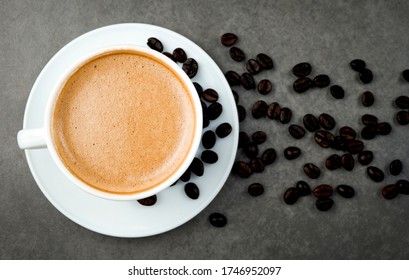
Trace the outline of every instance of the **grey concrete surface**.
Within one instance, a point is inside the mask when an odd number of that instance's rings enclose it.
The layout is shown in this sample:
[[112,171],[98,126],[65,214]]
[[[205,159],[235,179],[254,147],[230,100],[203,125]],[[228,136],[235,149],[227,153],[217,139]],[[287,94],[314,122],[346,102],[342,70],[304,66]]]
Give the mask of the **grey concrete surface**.
[[[409,5],[407,1],[130,1],[12,1],[0,0],[0,7],[0,144],[0,259],[407,259],[409,255],[409,196],[400,196],[392,201],[385,201],[380,194],[381,187],[402,178],[409,179],[408,138],[409,127],[399,127],[394,118],[397,109],[391,103],[398,95],[409,94],[409,84],[402,80],[400,73],[409,67]],[[138,239],[123,239],[104,236],[81,227],[69,220],[51,205],[36,185],[23,154],[16,145],[16,133],[22,126],[25,104],[34,81],[48,60],[63,46],[81,34],[99,27],[122,22],[142,22],[166,27],[182,34],[198,44],[213,57],[223,71],[232,70],[244,72],[244,65],[233,61],[228,57],[228,49],[220,45],[219,38],[225,32],[234,32],[240,36],[237,46],[243,49],[250,58],[262,51],[272,56],[275,64],[274,70],[262,73],[255,79],[270,78],[274,85],[273,92],[266,96],[239,88],[240,102],[248,111],[247,119],[241,123],[241,130],[249,132],[262,129],[268,133],[268,141],[259,148],[275,147],[279,154],[278,160],[263,173],[244,180],[231,175],[220,193],[208,207],[192,220],[178,228],[160,235]],[[309,180],[302,172],[302,165],[310,160],[323,168],[323,159],[335,151],[318,149],[311,135],[299,141],[292,140],[287,131],[288,126],[269,120],[254,120],[248,112],[258,98],[269,102],[276,101],[294,111],[292,123],[300,123],[304,114],[326,112],[336,116],[337,126],[349,125],[357,129],[362,128],[358,118],[365,113],[374,113],[380,120],[392,123],[393,131],[391,135],[366,142],[366,147],[376,152],[373,164],[385,170],[392,159],[399,158],[404,162],[404,172],[395,178],[387,173],[383,183],[374,183],[367,178],[364,167],[357,164],[353,172],[339,170],[331,172],[325,170],[318,180]],[[286,206],[281,198],[285,189],[302,179],[314,186],[324,182],[336,185],[344,182],[355,187],[357,196],[349,200],[334,195],[335,205],[331,211],[324,213],[315,209],[313,196],[305,197],[293,206]],[[313,66],[313,74],[326,73],[332,78],[332,84],[341,84],[347,94],[343,100],[334,100],[329,94],[329,89],[314,89],[303,95],[296,94],[290,89],[294,78],[289,72],[294,64],[308,60]],[[374,73],[374,82],[368,85],[361,84],[347,63],[354,58],[363,58]],[[228,217],[229,223],[225,228],[213,228],[207,221],[208,214],[219,210]],[[288,145],[298,145],[303,151],[302,157],[290,162],[284,159],[282,152]],[[251,182],[259,182],[265,185],[265,194],[258,198],[249,197],[245,189]],[[359,96],[365,90],[372,90],[376,96],[376,104],[369,109],[359,104]],[[244,159],[244,155],[239,151],[237,158]]]

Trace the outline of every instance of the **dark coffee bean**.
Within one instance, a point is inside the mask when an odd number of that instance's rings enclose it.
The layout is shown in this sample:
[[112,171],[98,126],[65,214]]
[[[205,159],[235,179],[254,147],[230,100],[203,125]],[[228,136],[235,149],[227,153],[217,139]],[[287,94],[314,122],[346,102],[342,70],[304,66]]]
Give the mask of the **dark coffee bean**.
[[198,83],[197,82],[193,82],[193,84],[199,96],[200,97],[201,97],[203,93],[203,89],[201,85]]
[[335,126],[336,123],[335,122],[334,118],[328,114],[324,113],[319,116],[319,122],[322,128],[326,130],[332,130]]
[[407,111],[402,111],[404,110],[400,111],[396,114],[396,118],[397,122],[401,125],[405,125],[409,124],[409,112]]
[[358,140],[351,140],[347,142],[346,147],[346,151],[352,154],[357,154],[363,151],[364,147],[364,143],[362,141]]
[[283,108],[281,108],[279,120],[282,124],[286,124],[289,123],[292,117],[292,112],[289,108],[285,107]]
[[321,211],[327,211],[333,207],[334,201],[330,198],[318,198],[316,202],[316,208]]
[[257,87],[258,90],[260,94],[265,95],[271,92],[272,88],[272,83],[268,79],[264,79],[260,81]]
[[233,167],[234,172],[239,176],[242,178],[248,178],[252,174],[252,170],[250,166],[246,163],[242,161],[236,161]]
[[218,154],[211,150],[204,150],[201,155],[201,160],[204,162],[209,164],[213,164],[217,162],[218,160]]
[[379,123],[376,127],[376,130],[378,134],[383,135],[387,135],[391,133],[392,129],[391,125],[390,124],[386,122],[381,122],[383,123]]
[[189,168],[193,174],[194,173],[195,175],[200,177],[203,176],[204,172],[204,167],[203,163],[199,158],[195,157],[189,167]]
[[222,227],[226,226],[227,222],[227,219],[223,214],[219,213],[212,213],[209,217],[209,221],[212,226],[217,227]]
[[398,108],[403,109],[409,109],[409,97],[407,96],[402,96],[404,95],[400,96],[395,99],[395,103]]
[[239,62],[244,60],[245,59],[245,55],[243,51],[240,49],[236,47],[231,47],[229,53],[231,58],[234,60]]
[[280,106],[277,102],[274,102],[270,104],[267,109],[267,117],[271,119],[279,120],[281,111],[281,107]]
[[368,107],[372,106],[374,104],[375,100],[375,98],[372,92],[368,91],[365,91],[361,96],[361,101],[363,106]]
[[257,173],[262,173],[264,170],[265,166],[261,159],[257,158],[256,159],[252,159],[249,164],[250,168],[251,168],[252,172]]
[[166,56],[172,60],[172,61],[177,62],[176,59],[171,53],[167,52],[163,52],[162,54]]
[[355,163],[355,161],[352,155],[350,154],[343,154],[341,158],[341,163],[343,168],[348,171],[352,171],[354,167]]
[[371,163],[373,159],[373,153],[371,151],[367,151],[367,150],[359,153],[357,159],[360,164],[365,166]]
[[311,189],[307,182],[301,180],[297,182],[295,188],[299,190],[301,196],[306,196],[311,194]]
[[262,184],[258,183],[254,183],[248,186],[248,192],[251,196],[255,196],[254,197],[262,195],[264,192],[264,188]]
[[227,71],[225,74],[226,79],[230,86],[241,85],[240,75],[237,72],[233,71]]
[[292,147],[287,147],[284,151],[284,155],[286,159],[291,160],[298,158],[301,154],[301,150],[297,147],[291,146]]
[[203,114],[206,114],[207,107],[206,103],[201,100],[201,105]]
[[216,134],[211,130],[207,130],[209,131],[204,132],[202,136],[202,145],[205,149],[209,149],[213,148],[216,142]]
[[273,60],[267,55],[263,53],[261,53],[256,56],[256,59],[258,63],[259,63],[262,69],[268,70],[273,68]]
[[180,178],[180,180],[184,182],[188,182],[190,180],[191,176],[191,170],[188,168]]
[[205,128],[209,126],[210,122],[207,116],[205,115],[207,114],[203,114],[203,128]]
[[199,66],[196,60],[192,58],[188,58],[183,64],[182,69],[188,76],[190,78],[191,78],[195,77],[198,71]]
[[407,81],[408,83],[409,81],[409,69],[407,69],[403,71],[402,74],[403,79]]
[[231,124],[226,122],[221,124],[216,128],[216,135],[220,138],[224,138],[228,136],[232,131],[232,126],[230,125]]
[[236,105],[239,103],[239,96],[237,92],[233,90],[232,91],[232,92]]
[[291,205],[297,202],[298,198],[299,198],[301,193],[300,190],[294,187],[291,187],[286,190],[284,194],[284,202],[289,205]]
[[359,72],[359,79],[360,79],[362,83],[366,84],[370,83],[373,79],[373,74],[371,70],[367,69],[363,69],[363,70]]
[[305,130],[301,126],[293,124],[289,126],[288,130],[291,136],[295,138],[295,139],[299,139],[303,138],[305,134]]
[[181,48],[175,48],[173,52],[173,56],[177,62],[184,63],[186,61],[187,57],[186,52]]
[[361,137],[366,140],[370,140],[375,138],[377,133],[376,127],[372,126],[366,126],[362,128],[361,133]]
[[361,119],[362,123],[366,126],[376,126],[378,123],[378,118],[375,116],[370,114],[366,114],[361,117]]
[[178,182],[178,180],[177,180],[169,186],[171,186],[171,187],[176,185]]
[[306,114],[303,118],[303,124],[306,130],[311,131],[309,132],[314,132],[320,129],[320,125],[318,120],[314,115],[310,114]]
[[325,184],[320,184],[322,185],[318,185],[315,189],[314,187],[313,193],[315,197],[320,198],[327,198],[333,195],[333,190],[332,186]]
[[295,76],[302,78],[309,75],[311,72],[312,68],[310,64],[306,62],[303,62],[298,64],[293,67],[292,72]]
[[337,85],[334,85],[330,87],[330,93],[333,97],[337,99],[341,99],[344,98],[345,92],[344,94],[344,90],[341,86]]
[[391,184],[383,187],[382,191],[382,195],[384,198],[389,200],[392,199],[396,198],[399,193],[399,189],[396,184]]
[[184,188],[185,193],[188,197],[192,199],[196,199],[198,198],[200,193],[199,190],[199,189],[196,184],[189,182],[191,183],[187,183]]
[[249,73],[254,75],[259,73],[262,69],[260,64],[254,59],[249,59],[246,64],[246,68]]
[[314,138],[317,144],[324,148],[328,148],[331,147],[334,141],[334,135],[328,131],[320,130],[316,132]]
[[327,87],[330,83],[330,79],[328,75],[322,74],[316,76],[313,81],[314,86],[319,87],[317,88],[322,88]]
[[223,108],[221,104],[217,102],[213,102],[215,103],[211,103],[206,110],[206,115],[209,120],[214,120],[218,118],[221,114],[223,110]]
[[253,76],[249,73],[246,72],[242,74],[240,78],[241,80],[241,84],[244,88],[248,90],[256,88],[255,83]]
[[402,162],[398,159],[395,159],[390,163],[389,168],[390,174],[396,176],[400,174],[402,170],[403,166]]
[[331,148],[341,151],[345,151],[346,149],[346,147],[347,141],[341,138],[343,137],[340,136],[335,136],[334,139],[333,144],[332,142]]
[[159,40],[156,38],[152,37],[148,39],[147,44],[150,48],[159,52],[162,52],[163,50],[163,46],[160,40]]
[[205,101],[212,103],[216,102],[218,100],[219,96],[217,92],[213,89],[209,88],[210,89],[207,89],[203,92],[202,97]]
[[356,137],[356,133],[354,129],[350,127],[346,126],[339,128],[339,133],[340,137],[344,140],[351,141],[349,140],[354,140]]
[[256,143],[254,144],[259,145],[265,142],[267,138],[267,136],[265,132],[261,131],[257,131],[253,133],[252,136],[253,143]]
[[269,165],[273,163],[276,160],[277,154],[274,148],[269,148],[264,151],[261,156],[261,159],[265,165]]
[[258,146],[252,142],[250,142],[244,147],[244,151],[248,158],[252,159],[257,157],[259,150],[258,151]]
[[341,157],[338,155],[337,154],[333,154],[326,159],[325,164],[325,165],[328,170],[334,170],[340,168],[342,166]]
[[296,80],[295,80],[293,84],[293,90],[298,93],[303,93],[307,91],[307,90],[311,88],[312,84],[312,80],[309,78],[300,78]]
[[140,204],[146,206],[150,206],[154,205],[157,201],[157,197],[158,196],[155,195],[145,198],[137,200]]
[[367,167],[367,173],[370,178],[371,179],[375,182],[380,182],[384,180],[384,175],[383,171],[378,168],[374,166],[371,166]]
[[266,116],[268,106],[267,105],[265,101],[260,100],[256,102],[255,103],[252,108],[252,114],[253,118],[258,119]]
[[238,38],[236,34],[232,33],[226,33],[221,36],[221,43],[225,46],[231,46],[237,42]]
[[407,180],[401,179],[396,182],[396,184],[398,188],[400,193],[402,194],[409,195],[409,181]]
[[240,131],[239,133],[238,148],[242,148],[247,145],[250,140],[250,139],[247,133],[243,131]]
[[341,184],[343,185],[338,185],[336,188],[337,193],[341,196],[345,198],[352,198],[355,194],[355,192],[352,186]]
[[366,64],[363,60],[359,59],[355,59],[350,62],[350,64],[351,68],[355,71],[359,72],[365,69],[366,65]]
[[237,105],[238,116],[239,122],[241,122],[245,120],[246,116],[246,112],[245,108],[241,105]]
[[316,179],[320,176],[321,172],[319,168],[315,165],[312,163],[306,163],[303,168],[304,172],[308,177],[312,179]]

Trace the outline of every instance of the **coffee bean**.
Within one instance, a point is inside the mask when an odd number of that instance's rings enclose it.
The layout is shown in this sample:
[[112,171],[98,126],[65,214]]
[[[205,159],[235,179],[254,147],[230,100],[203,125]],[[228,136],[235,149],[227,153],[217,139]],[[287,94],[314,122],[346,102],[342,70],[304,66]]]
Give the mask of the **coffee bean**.
[[316,76],[313,81],[314,86],[319,87],[317,88],[322,88],[327,87],[330,83],[330,79],[328,75],[322,74],[317,76]]
[[383,171],[378,168],[374,166],[371,166],[367,167],[367,173],[370,178],[371,179],[375,182],[380,182],[384,180],[384,175]]
[[359,153],[357,159],[360,164],[365,166],[371,163],[373,159],[373,153],[370,151],[369,151],[366,150]]
[[258,183],[254,183],[250,185],[249,185],[248,189],[248,193],[252,196],[254,197],[262,195],[264,192],[264,188],[262,184]]
[[231,58],[234,60],[239,62],[244,60],[245,59],[245,55],[243,51],[240,49],[236,47],[231,47],[229,53]]
[[281,109],[280,105],[276,102],[274,102],[270,104],[267,109],[267,117],[271,119],[279,120],[280,119]]
[[232,92],[236,105],[238,105],[239,101],[239,97],[237,92],[233,90],[232,91]]
[[273,60],[267,55],[263,53],[261,53],[256,56],[257,63],[258,62],[263,70],[268,70],[273,68]]
[[199,158],[195,157],[189,167],[189,168],[193,174],[194,173],[195,175],[200,177],[203,176],[204,172],[204,167],[203,163]]
[[373,79],[373,74],[371,70],[367,69],[363,69],[363,70],[359,72],[359,79],[360,79],[362,83],[366,84],[370,83]]
[[254,59],[249,59],[246,64],[246,68],[249,73],[254,75],[259,73],[262,69],[260,64]]
[[200,193],[199,190],[199,189],[195,183],[190,182],[186,184],[184,188],[185,193],[189,198],[194,199],[194,200],[198,198]]
[[201,85],[199,83],[195,82],[193,82],[193,84],[197,92],[199,97],[201,97],[203,93],[203,89]]
[[351,198],[355,195],[355,191],[354,191],[353,187],[352,187],[348,185],[341,184],[336,187],[336,190],[339,195],[345,198]]
[[258,151],[258,146],[252,142],[250,142],[244,147],[244,151],[248,158],[252,159],[257,157],[259,150]]
[[214,120],[218,118],[221,114],[223,110],[223,108],[221,104],[217,102],[213,102],[215,103],[211,103],[206,110],[206,115],[209,120]]
[[175,48],[173,52],[173,56],[177,62],[183,63],[187,60],[187,56],[185,51],[181,48]]
[[389,168],[390,174],[396,176],[400,174],[402,170],[403,166],[402,162],[398,159],[395,159],[390,163]]
[[313,193],[315,197],[320,198],[327,198],[333,195],[333,190],[332,186],[325,184],[320,184],[322,185],[318,185],[315,189],[314,187]]
[[196,60],[192,58],[188,58],[183,64],[182,69],[188,76],[190,78],[191,78],[195,77],[198,71],[199,66]]
[[316,132],[314,138],[317,144],[324,148],[328,148],[331,147],[334,141],[334,135],[328,131],[320,130]]
[[395,103],[398,108],[403,109],[409,109],[409,97],[407,96],[402,96],[404,95],[400,96],[395,99]]
[[350,154],[343,154],[341,158],[341,163],[343,168],[348,171],[352,171],[354,167],[355,163],[355,161],[352,155]]
[[286,124],[289,123],[292,117],[292,112],[289,108],[283,107],[285,108],[281,108],[279,120],[282,124]]
[[396,114],[396,118],[397,122],[401,125],[405,125],[409,124],[409,112],[407,111],[402,111],[404,110],[400,111]]
[[274,148],[269,148],[264,151],[261,156],[261,159],[265,165],[269,165],[273,163],[276,160],[277,154]]
[[361,117],[361,119],[362,123],[367,126],[376,126],[378,123],[378,118],[375,116],[370,114],[366,114]]
[[305,92],[312,87],[312,81],[311,79],[306,77],[307,78],[300,78],[294,81],[293,86],[293,90],[298,93],[303,93]]
[[249,165],[252,171],[253,172],[258,173],[262,173],[264,170],[265,166],[261,159],[257,158],[255,158],[250,161]]
[[392,128],[390,124],[386,122],[381,122],[383,123],[379,123],[376,127],[376,130],[378,134],[382,135],[386,135],[390,134],[390,133],[392,130]]
[[341,157],[338,155],[337,154],[333,154],[326,159],[325,164],[325,165],[328,170],[334,170],[340,168],[342,166]]
[[221,43],[225,46],[231,46],[237,42],[238,38],[236,34],[232,33],[226,33],[221,36]]
[[242,178],[248,178],[252,174],[252,170],[250,166],[246,163],[242,161],[236,161],[233,167],[234,172],[239,176]]
[[184,182],[188,182],[190,180],[191,176],[191,170],[188,168],[180,178],[180,180]]
[[356,133],[354,129],[350,127],[346,126],[339,128],[339,134],[342,139],[345,140],[349,141],[350,140],[354,140],[356,137]]
[[177,62],[176,59],[171,53],[167,52],[163,52],[162,54],[166,56],[172,60],[173,62]]
[[310,114],[306,114],[303,118],[303,124],[306,130],[311,131],[309,132],[314,132],[320,129],[320,125],[318,120],[314,115]]
[[207,130],[209,131],[204,132],[202,136],[202,145],[205,149],[209,149],[213,148],[216,142],[216,134],[211,130]]
[[209,217],[209,221],[212,226],[217,227],[222,227],[226,226],[227,222],[227,219],[223,214],[219,213],[212,213]]
[[252,138],[253,142],[257,145],[259,145],[265,142],[267,138],[267,136],[265,132],[261,131],[257,131],[252,134]]
[[286,159],[291,160],[298,158],[301,154],[301,150],[297,147],[291,146],[292,147],[287,147],[284,151],[284,155]]
[[289,205],[291,205],[297,202],[298,198],[299,198],[301,193],[300,190],[294,187],[289,187],[285,192],[283,198],[284,196],[284,202]]
[[316,179],[320,176],[321,172],[319,168],[315,165],[312,163],[306,163],[303,168],[304,172],[308,177],[312,179]]
[[319,116],[319,122],[322,128],[326,130],[332,130],[335,126],[336,123],[335,122],[334,118],[328,114],[324,113]]
[[375,98],[372,92],[369,91],[365,91],[361,96],[361,101],[363,106],[368,107],[372,106],[374,104]]
[[272,88],[272,84],[271,81],[267,80],[268,79],[264,79],[260,81],[257,87],[258,90],[260,94],[265,95],[271,92]]
[[225,74],[226,79],[228,83],[230,86],[241,85],[240,75],[237,72],[233,71],[227,71]]
[[340,136],[335,136],[334,139],[333,144],[332,142],[331,148],[341,151],[345,151],[346,149],[346,147],[347,141],[345,140]]
[[291,136],[295,138],[295,139],[299,139],[303,138],[305,134],[305,130],[301,126],[293,124],[289,126],[288,130]]
[[203,117],[203,128],[205,128],[209,126],[210,122],[208,118],[204,112]]
[[366,126],[362,128],[361,133],[361,137],[366,140],[370,140],[375,138],[377,133],[376,127],[372,126]]
[[402,194],[409,195],[409,181],[407,180],[401,179],[396,182],[396,184],[398,188],[400,193]]
[[409,69],[407,69],[403,71],[402,74],[403,79],[407,81],[408,83],[409,81]]
[[159,40],[156,38],[152,37],[148,39],[147,44],[150,48],[159,52],[162,52],[163,50],[163,46],[160,40]]
[[201,160],[204,162],[209,164],[213,164],[217,162],[218,160],[218,154],[211,150],[204,150],[201,155]]
[[252,114],[253,118],[258,119],[266,116],[268,106],[267,105],[265,101],[260,100],[256,102],[255,103],[252,108]]
[[301,180],[297,182],[295,188],[299,190],[300,192],[300,196],[306,196],[311,194],[311,189],[307,182]]
[[344,90],[341,86],[337,85],[334,85],[330,87],[330,93],[333,97],[337,99],[341,99],[344,98],[345,92],[344,94]]
[[150,206],[154,205],[157,201],[157,197],[158,196],[155,195],[145,198],[137,200],[140,204],[146,206]]
[[253,76],[249,73],[246,72],[242,74],[240,78],[241,80],[241,84],[244,88],[248,90],[253,89],[255,89],[255,82]]
[[243,131],[240,131],[239,133],[238,148],[242,148],[247,145],[250,139],[247,133]]
[[220,124],[216,129],[216,135],[220,138],[224,138],[228,136],[232,131],[232,126],[228,123],[227,122]]
[[383,187],[382,191],[382,195],[384,198],[389,200],[392,199],[396,198],[399,193],[399,189],[396,184],[391,184]]
[[170,187],[171,187],[177,184],[178,182],[178,180],[175,181],[175,182],[170,185]]
[[363,151],[364,147],[364,143],[362,141],[358,140],[350,140],[346,145],[346,151],[349,153],[353,154],[357,154]]
[[246,112],[245,108],[241,105],[237,105],[238,116],[239,122],[241,122],[245,120],[246,116]]
[[293,67],[292,72],[295,76],[302,78],[309,75],[311,72],[312,68],[310,64],[306,62],[303,62],[298,64]]
[[212,103],[216,102],[218,100],[219,96],[217,92],[213,89],[209,88],[210,89],[207,89],[203,92],[202,97],[205,101]]
[[316,202],[316,208],[321,211],[327,211],[333,207],[334,201],[330,198],[318,198]]
[[365,69],[366,65],[366,64],[363,60],[359,59],[355,59],[350,62],[350,64],[351,68],[355,71],[359,72]]

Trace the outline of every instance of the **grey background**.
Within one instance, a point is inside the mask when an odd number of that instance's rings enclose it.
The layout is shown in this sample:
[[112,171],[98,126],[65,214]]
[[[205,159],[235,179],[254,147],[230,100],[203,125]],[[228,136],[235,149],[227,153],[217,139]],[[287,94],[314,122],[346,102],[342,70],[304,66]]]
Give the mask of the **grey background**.
[[[397,109],[391,103],[397,96],[409,93],[409,83],[405,83],[400,76],[401,71],[409,67],[409,5],[407,1],[54,1],[10,1],[0,0],[0,84],[1,88],[0,119],[0,259],[407,259],[409,255],[409,197],[401,196],[393,201],[385,201],[379,193],[383,185],[394,182],[399,178],[408,178],[408,127],[398,127],[394,119]],[[276,101],[294,111],[292,122],[300,124],[303,114],[325,112],[336,115],[337,128],[347,124],[359,130],[361,126],[359,119],[363,113],[375,113],[380,120],[392,123],[393,131],[390,136],[368,141],[366,147],[376,152],[373,164],[385,170],[391,159],[400,158],[404,164],[404,171],[398,178],[387,174],[384,183],[373,183],[367,178],[364,167],[357,164],[353,172],[338,170],[333,172],[325,171],[318,180],[309,180],[302,172],[302,164],[311,161],[322,167],[324,159],[335,151],[319,149],[310,134],[301,141],[295,141],[288,135],[287,126],[267,119],[256,121],[249,114],[240,129],[250,133],[259,129],[268,132],[268,141],[261,146],[261,151],[272,146],[279,152],[279,159],[263,173],[244,180],[231,175],[220,193],[208,207],[192,220],[176,229],[161,235],[138,239],[122,239],[105,236],[92,232],[73,223],[52,206],[38,188],[30,172],[23,152],[17,148],[16,133],[22,126],[25,105],[31,88],[36,78],[49,59],[63,46],[81,34],[102,26],[125,22],[142,22],[166,27],[180,33],[200,45],[218,64],[222,70],[246,71],[243,64],[232,61],[228,55],[228,49],[218,42],[223,32],[233,32],[241,36],[237,46],[243,49],[249,58],[261,52],[272,55],[276,69],[257,75],[256,79],[269,78],[274,84],[274,91],[266,96],[239,88],[240,102],[248,111],[258,98],[269,102]],[[301,178],[313,186],[324,182],[335,185],[345,182],[355,187],[358,195],[350,201],[334,195],[335,205],[331,211],[323,213],[315,209],[313,196],[305,197],[293,206],[286,206],[282,200],[283,192]],[[342,100],[335,100],[329,94],[329,89],[314,89],[303,95],[296,94],[290,89],[294,78],[289,72],[294,64],[308,60],[313,66],[313,75],[324,73],[330,76],[333,84],[343,85],[347,96]],[[375,75],[374,83],[361,85],[347,63],[354,58],[363,58]],[[216,210],[225,213],[229,222],[225,228],[213,228],[207,221],[208,215]],[[282,150],[289,145],[296,145],[303,149],[302,157],[291,162],[283,159]],[[372,90],[376,96],[376,104],[370,108],[363,108],[358,97],[365,90]],[[266,189],[264,196],[255,198],[248,196],[246,187],[253,182],[263,183]],[[240,151],[236,158],[245,159]]]

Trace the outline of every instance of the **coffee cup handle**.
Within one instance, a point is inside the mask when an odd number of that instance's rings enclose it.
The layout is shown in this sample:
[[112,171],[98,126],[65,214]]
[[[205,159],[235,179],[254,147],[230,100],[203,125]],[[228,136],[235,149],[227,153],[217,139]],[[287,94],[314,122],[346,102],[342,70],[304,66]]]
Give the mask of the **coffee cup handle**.
[[44,128],[38,128],[36,129],[30,129],[20,130],[17,135],[17,141],[20,148],[21,149],[40,149],[45,148],[48,146],[46,144],[46,140]]

